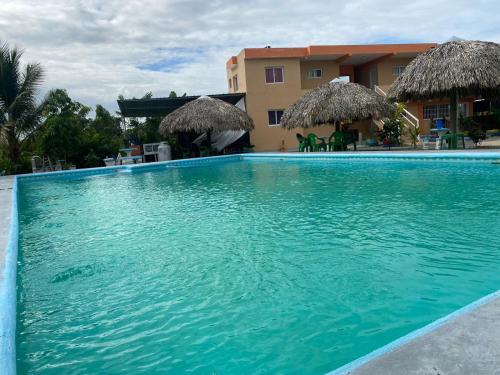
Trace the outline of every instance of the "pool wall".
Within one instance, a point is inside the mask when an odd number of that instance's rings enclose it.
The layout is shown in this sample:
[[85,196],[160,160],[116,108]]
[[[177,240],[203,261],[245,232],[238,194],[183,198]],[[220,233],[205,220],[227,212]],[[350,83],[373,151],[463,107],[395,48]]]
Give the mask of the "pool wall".
[[[240,154],[225,156],[178,160],[145,164],[106,167],[22,175],[12,178],[2,178],[0,185],[0,205],[10,205],[10,216],[0,221],[3,226],[0,230],[0,375],[14,375],[16,371],[15,337],[16,333],[16,278],[19,229],[17,195],[18,184],[55,179],[76,179],[94,176],[101,176],[112,175],[119,173],[142,173],[157,170],[208,165],[245,160],[269,160],[298,161],[302,160],[345,161],[357,160],[378,161],[432,161],[455,162],[475,162],[488,163],[500,161],[500,151],[484,152],[442,152],[377,152],[343,153],[268,153]],[[330,373],[330,375],[348,374],[370,361],[392,351],[413,340],[431,332],[448,322],[496,299],[500,298],[500,290],[446,316],[397,340]],[[7,241],[1,240],[8,237]]]
[[0,201],[1,205],[10,204],[10,207],[2,206],[2,214],[6,211],[10,211],[10,215],[6,213],[0,220],[2,226],[2,230],[9,233],[2,235],[0,232],[0,237],[3,247],[0,251],[0,265],[2,268],[0,271],[0,375],[10,375],[15,374],[16,370],[15,336],[16,334],[16,281],[19,228],[17,202],[17,178],[2,179],[0,195]]

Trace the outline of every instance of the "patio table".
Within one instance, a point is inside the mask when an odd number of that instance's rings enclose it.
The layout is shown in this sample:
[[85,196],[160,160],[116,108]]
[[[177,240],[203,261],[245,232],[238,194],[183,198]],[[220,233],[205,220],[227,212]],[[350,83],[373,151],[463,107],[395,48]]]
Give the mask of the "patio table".
[[121,163],[122,165],[124,161],[133,161],[135,165],[138,161],[142,161],[143,157],[142,155],[137,155],[139,156],[126,156],[121,158]]
[[132,155],[133,150],[134,152],[134,148],[121,148],[123,149],[119,149],[119,151],[122,151],[126,153],[127,154],[126,157],[131,157]]

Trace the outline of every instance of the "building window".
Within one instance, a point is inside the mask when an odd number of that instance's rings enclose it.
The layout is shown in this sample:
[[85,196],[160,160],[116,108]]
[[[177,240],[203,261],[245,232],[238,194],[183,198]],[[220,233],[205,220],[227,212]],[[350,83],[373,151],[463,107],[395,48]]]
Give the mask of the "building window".
[[370,89],[374,89],[377,84],[378,86],[378,72],[376,67],[375,66],[369,69],[369,81]]
[[393,66],[392,70],[392,74],[395,76],[397,76],[401,75],[404,71],[406,67],[406,66],[401,65],[399,66]]
[[429,119],[438,118],[438,106],[436,105],[426,105],[428,106],[424,106],[423,114],[423,118],[425,119]]
[[316,68],[308,71],[308,78],[321,78],[322,76],[322,69],[318,68]]
[[[425,105],[424,108],[423,115],[424,119],[447,118],[449,118],[450,114],[450,104],[437,104],[435,105]],[[459,112],[462,116],[467,117],[467,103],[459,103]]]
[[284,71],[283,67],[268,67],[266,68],[265,69],[265,82],[269,84],[278,83],[283,83],[284,81],[284,76],[283,71]]
[[232,87],[232,79],[229,79],[228,82],[229,89],[233,88]]
[[279,126],[281,121],[281,118],[283,114],[283,110],[268,110],[268,125],[271,127],[275,126]]
[[238,82],[237,75],[235,75],[232,80],[233,80],[233,89],[234,91],[238,91]]

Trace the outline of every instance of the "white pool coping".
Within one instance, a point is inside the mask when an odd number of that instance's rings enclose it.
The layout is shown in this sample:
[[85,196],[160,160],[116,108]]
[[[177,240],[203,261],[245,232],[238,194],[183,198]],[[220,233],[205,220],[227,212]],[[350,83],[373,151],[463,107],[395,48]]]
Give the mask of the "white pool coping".
[[[421,328],[411,332],[380,348],[334,370],[326,375],[392,375],[403,374],[407,375],[442,374],[484,375],[497,374],[500,367],[500,315],[500,289],[467,305]],[[496,353],[496,357],[484,360],[479,353]],[[480,331],[482,337],[478,337]]]
[[16,281],[17,259],[18,224],[17,209],[17,186],[15,177],[10,176],[8,177],[0,177],[0,375],[7,375],[15,374],[15,363],[16,359],[15,354],[16,314],[16,290],[15,285]]
[[[16,331],[16,287],[17,255],[19,230],[17,202],[17,181],[42,181],[48,179],[71,178],[81,178],[94,175],[111,175],[117,173],[139,173],[153,170],[206,165],[222,162],[244,160],[314,160],[333,161],[368,160],[391,161],[431,161],[454,162],[462,161],[487,163],[500,162],[500,150],[476,151],[429,151],[423,152],[413,151],[319,153],[256,153],[178,160],[145,164],[118,166],[12,176],[0,177],[0,365],[0,375],[16,375],[15,335]],[[329,375],[361,374],[364,366],[386,356],[424,336],[432,334],[444,325],[451,324],[459,317],[463,317],[481,307],[492,303],[500,298],[500,290],[454,312],[379,349],[333,371]],[[382,371],[387,371],[387,363],[382,362]],[[500,310],[496,313],[500,317]]]

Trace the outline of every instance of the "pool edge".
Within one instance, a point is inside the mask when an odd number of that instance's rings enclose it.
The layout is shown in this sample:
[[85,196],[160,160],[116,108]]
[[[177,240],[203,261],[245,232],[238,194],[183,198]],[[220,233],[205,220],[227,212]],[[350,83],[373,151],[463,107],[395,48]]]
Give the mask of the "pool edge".
[[0,375],[16,375],[16,347],[15,343],[16,329],[16,306],[17,302],[16,289],[17,265],[17,259],[19,232],[18,210],[17,199],[17,177],[14,177],[12,182],[11,201],[11,211],[8,238],[3,254],[4,255],[2,278],[0,282],[0,363],[2,363],[0,370]]
[[409,343],[417,339],[433,332],[439,328],[447,324],[452,324],[457,318],[462,317],[491,302],[500,299],[500,290],[496,291],[478,299],[467,305],[454,311],[451,313],[409,333],[383,346],[378,348],[373,351],[329,372],[325,375],[347,375],[352,373],[372,361],[380,358],[387,354],[391,353]]

